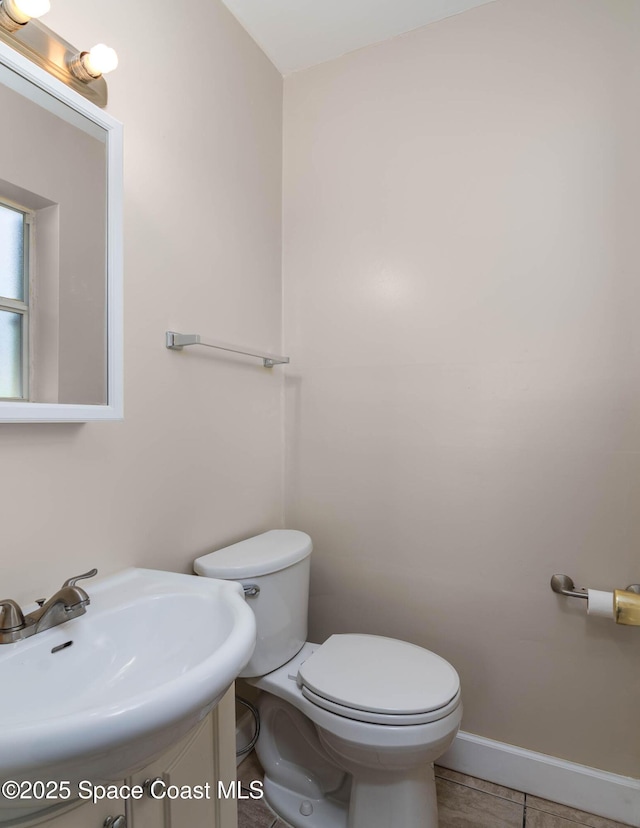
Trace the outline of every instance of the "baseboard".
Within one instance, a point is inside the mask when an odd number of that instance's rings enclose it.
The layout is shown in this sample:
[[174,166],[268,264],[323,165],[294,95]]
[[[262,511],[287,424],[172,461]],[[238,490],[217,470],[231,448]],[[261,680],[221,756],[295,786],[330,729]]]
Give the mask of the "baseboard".
[[451,748],[438,760],[438,764],[456,771],[620,822],[640,828],[640,780],[610,773],[464,732],[459,732]]

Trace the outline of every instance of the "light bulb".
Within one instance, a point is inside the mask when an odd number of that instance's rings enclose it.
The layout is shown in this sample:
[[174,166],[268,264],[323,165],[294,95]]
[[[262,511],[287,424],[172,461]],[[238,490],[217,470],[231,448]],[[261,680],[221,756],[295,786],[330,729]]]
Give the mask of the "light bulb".
[[14,0],[14,7],[23,15],[29,18],[38,18],[47,13],[50,9],[50,0]]
[[103,44],[96,44],[88,53],[84,54],[82,59],[84,66],[89,74],[96,78],[113,70],[117,67],[118,63],[117,53],[112,49]]
[[10,32],[16,31],[26,24],[33,18],[38,18],[50,10],[50,0],[1,0],[0,5],[0,26],[4,29]]

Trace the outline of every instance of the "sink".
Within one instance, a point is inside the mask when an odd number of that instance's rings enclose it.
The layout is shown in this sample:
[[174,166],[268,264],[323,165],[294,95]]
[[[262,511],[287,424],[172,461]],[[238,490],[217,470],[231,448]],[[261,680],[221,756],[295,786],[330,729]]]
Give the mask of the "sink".
[[[255,645],[255,620],[238,583],[154,570],[131,568],[86,585],[91,601],[86,614],[22,641],[0,646],[0,674],[2,678],[2,704],[0,712],[0,783],[6,780],[70,781],[73,792],[81,779],[97,783],[119,780],[152,761],[187,732],[214,707],[249,660]],[[21,800],[9,801],[0,797],[0,823],[56,803]]]

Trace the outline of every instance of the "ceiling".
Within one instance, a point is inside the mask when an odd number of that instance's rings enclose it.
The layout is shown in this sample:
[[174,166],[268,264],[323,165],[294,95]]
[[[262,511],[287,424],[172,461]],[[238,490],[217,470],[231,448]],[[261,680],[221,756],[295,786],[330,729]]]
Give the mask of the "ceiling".
[[222,0],[232,13],[268,56],[283,75],[333,59],[348,52],[370,45],[487,3],[494,0]]

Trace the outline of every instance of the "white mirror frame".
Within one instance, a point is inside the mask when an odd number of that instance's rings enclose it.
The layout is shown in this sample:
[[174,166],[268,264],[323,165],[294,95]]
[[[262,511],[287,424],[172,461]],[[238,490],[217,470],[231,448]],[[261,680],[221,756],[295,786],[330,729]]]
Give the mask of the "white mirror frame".
[[0,41],[0,64],[15,72],[103,128],[106,133],[107,163],[107,405],[64,404],[0,401],[0,422],[86,422],[100,420],[119,420],[123,418],[123,278],[122,208],[123,204],[123,131],[122,124],[10,47]]

